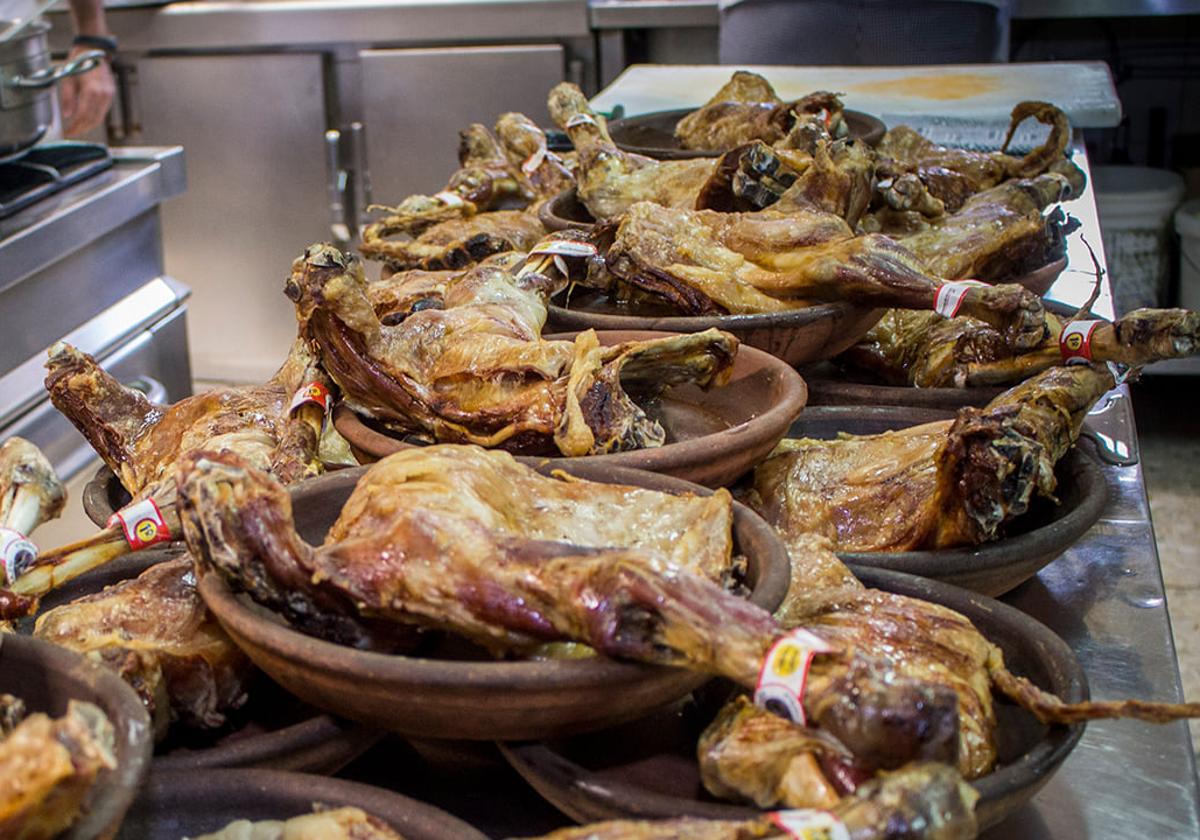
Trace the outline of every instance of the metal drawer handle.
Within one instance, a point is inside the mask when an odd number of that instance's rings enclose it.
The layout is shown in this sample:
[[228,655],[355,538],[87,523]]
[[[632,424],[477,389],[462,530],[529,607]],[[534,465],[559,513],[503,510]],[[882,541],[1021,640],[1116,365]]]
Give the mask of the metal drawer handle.
[[85,73],[93,69],[106,58],[106,54],[99,50],[89,50],[70,61],[48,67],[26,76],[17,75],[2,81],[3,86],[15,89],[41,89],[49,87],[67,77]]

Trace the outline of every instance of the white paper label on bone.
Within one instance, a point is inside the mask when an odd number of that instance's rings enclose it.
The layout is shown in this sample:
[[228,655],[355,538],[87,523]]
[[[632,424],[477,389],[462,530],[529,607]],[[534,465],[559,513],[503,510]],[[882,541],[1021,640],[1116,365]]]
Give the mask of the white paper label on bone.
[[552,255],[581,258],[586,258],[594,256],[598,253],[598,248],[590,243],[569,240],[554,239],[550,240],[544,240],[533,247],[529,253],[530,258],[537,255]]
[[831,812],[814,809],[794,809],[770,813],[769,817],[772,823],[796,840],[850,840],[850,834],[844,823]]
[[145,499],[113,514],[108,521],[109,527],[119,524],[132,551],[137,551],[152,545],[172,540],[170,529],[156,503],[151,499]]
[[800,725],[804,725],[806,720],[803,708],[803,699],[809,670],[815,654],[831,652],[833,648],[822,639],[809,631],[797,628],[778,639],[772,646],[764,659],[758,678],[754,695],[754,704],[785,717]]
[[1093,360],[1091,341],[1094,332],[1105,321],[1093,319],[1072,321],[1064,326],[1059,339],[1060,351],[1066,365],[1081,364],[1090,364]]
[[961,307],[963,299],[970,288],[988,285],[979,281],[967,280],[946,283],[937,289],[935,296],[934,311],[946,318],[954,318]]
[[0,580],[0,585],[11,585],[38,556],[38,548],[22,534],[14,529],[0,526],[0,570],[3,574]]
[[541,165],[546,158],[547,154],[547,149],[544,139],[542,143],[539,147],[521,166],[523,173],[528,176],[532,175]]
[[595,126],[597,122],[594,117],[586,113],[578,113],[569,118],[565,126],[568,130],[577,126],[587,124]]
[[437,199],[449,207],[454,208],[463,206],[465,203],[462,197],[455,193],[448,191],[442,191],[435,194],[433,198]]

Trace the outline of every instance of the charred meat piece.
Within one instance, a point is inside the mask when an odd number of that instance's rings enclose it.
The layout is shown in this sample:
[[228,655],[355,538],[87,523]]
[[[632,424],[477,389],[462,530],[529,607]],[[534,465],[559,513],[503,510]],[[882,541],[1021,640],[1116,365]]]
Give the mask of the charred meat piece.
[[238,820],[216,832],[199,836],[194,840],[404,840],[401,836],[381,820],[355,807],[327,808],[318,807],[312,814],[302,815],[283,821],[260,821]]
[[195,573],[190,559],[184,557],[154,565],[135,579],[124,581],[39,615],[33,636],[77,651],[110,668],[133,686],[147,707],[160,739],[175,720],[188,727],[210,729],[224,725],[227,714],[246,700],[246,687],[254,672],[248,660],[213,619],[196,591]]
[[[978,795],[952,768],[934,763],[915,763],[895,772],[886,774],[864,785],[852,796],[846,797],[828,810],[855,840],[972,840],[978,831],[973,809]],[[782,840],[797,836],[780,826],[780,818],[785,815],[765,814],[759,819],[743,821],[721,821],[692,818],[658,821],[616,821],[560,830],[544,836],[541,840]]]
[[702,188],[714,170],[715,162],[710,159],[660,161],[620,150],[610,138],[603,118],[592,111],[586,98],[576,85],[563,82],[549,93],[548,108],[556,124],[568,133],[578,154],[576,184],[579,198],[597,221],[615,219],[638,201],[649,201],[666,207],[692,208]]
[[0,837],[22,840],[51,840],[70,827],[83,812],[88,795],[100,771],[117,767],[114,752],[115,735],[112,724],[102,710],[89,703],[71,701],[63,718],[53,719],[42,713],[30,714],[0,741]]
[[593,332],[582,333],[574,342],[541,340],[549,296],[566,284],[547,258],[549,277],[525,265],[517,269],[502,260],[480,265],[445,286],[439,308],[421,308],[394,325],[382,325],[367,294],[361,266],[331,246],[316,245],[297,260],[285,292],[294,301],[302,333],[318,350],[324,367],[341,388],[347,405],[394,428],[443,442],[467,442],[527,452],[579,455],[662,445],[665,435],[661,426],[636,405],[629,392],[648,395],[675,384],[692,381],[705,387],[725,381],[736,351],[736,338],[716,331],[601,348]]

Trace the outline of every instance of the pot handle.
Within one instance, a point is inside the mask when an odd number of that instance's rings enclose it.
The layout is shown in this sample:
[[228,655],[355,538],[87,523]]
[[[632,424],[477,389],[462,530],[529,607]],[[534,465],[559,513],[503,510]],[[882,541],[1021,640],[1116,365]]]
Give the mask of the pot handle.
[[100,50],[92,50],[81,54],[72,60],[56,65],[52,65],[27,76],[16,76],[3,80],[2,84],[6,87],[24,90],[47,88],[65,78],[90,71],[106,58],[106,54]]

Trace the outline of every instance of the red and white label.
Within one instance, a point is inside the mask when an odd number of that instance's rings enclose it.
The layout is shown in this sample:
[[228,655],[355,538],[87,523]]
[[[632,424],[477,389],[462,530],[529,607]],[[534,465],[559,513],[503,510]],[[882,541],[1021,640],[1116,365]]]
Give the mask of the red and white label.
[[530,257],[541,255],[550,255],[580,258],[588,258],[599,254],[596,245],[586,242],[558,239],[548,239],[540,242],[531,249],[529,253]]
[[984,282],[973,280],[946,282],[936,290],[934,304],[934,311],[946,318],[955,317],[960,309],[964,298],[968,290],[973,287],[987,286]]
[[14,529],[0,526],[0,580],[0,584],[11,585],[38,556],[38,548],[22,534]]
[[531,176],[542,164],[547,156],[547,147],[544,137],[537,150],[526,159],[521,166],[522,172],[527,176]]
[[839,818],[829,811],[813,809],[795,809],[769,813],[770,822],[796,840],[850,840],[849,830]]
[[433,197],[449,207],[454,208],[464,206],[464,199],[456,193],[448,191],[442,191],[435,194]]
[[323,411],[328,411],[330,400],[330,392],[325,386],[318,382],[314,381],[302,386],[294,393],[289,409],[289,413],[295,412],[300,406],[311,403],[320,406]]
[[585,124],[596,126],[598,121],[591,115],[586,113],[578,113],[569,118],[565,126],[566,130]]
[[789,719],[800,726],[806,722],[803,706],[803,699],[808,675],[813,658],[819,653],[827,653],[834,650],[829,644],[811,632],[801,629],[795,629],[775,641],[764,659],[758,678],[754,695],[754,703],[759,706]]
[[1072,321],[1065,325],[1060,335],[1059,344],[1062,357],[1066,365],[1079,364],[1089,364],[1093,361],[1091,341],[1095,330],[1105,321],[1090,319]]
[[137,551],[158,543],[170,541],[172,537],[169,527],[156,503],[151,499],[146,499],[129,506],[113,514],[108,521],[108,528],[119,523],[131,551]]

